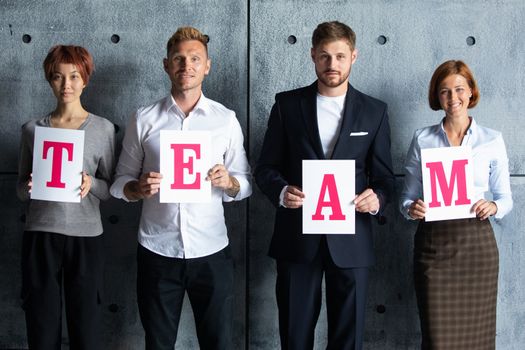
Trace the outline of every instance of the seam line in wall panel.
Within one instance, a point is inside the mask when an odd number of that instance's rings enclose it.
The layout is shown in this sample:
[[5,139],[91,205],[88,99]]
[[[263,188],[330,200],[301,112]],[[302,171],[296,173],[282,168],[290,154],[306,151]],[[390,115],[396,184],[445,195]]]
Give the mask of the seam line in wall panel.
[[[511,179],[513,177],[525,177],[525,174],[510,174]],[[404,174],[394,174],[395,177],[404,177]]]
[[[18,175],[18,172],[1,172],[0,170],[0,175]],[[249,141],[250,135],[248,131],[247,134],[246,141],[247,149],[249,149]],[[510,174],[510,177],[525,177],[525,174]],[[395,177],[404,177],[404,174],[394,174]],[[247,120],[247,128],[249,131],[249,117]],[[249,198],[247,202],[249,205]],[[247,151],[247,155],[248,157],[248,153]],[[249,104],[249,103],[250,102],[246,103]],[[249,108],[246,109],[249,110]],[[247,113],[248,115],[250,114],[248,113]]]
[[[250,198],[248,198],[246,202],[246,216],[245,251],[245,325],[245,350],[249,349],[250,329],[249,324],[250,315],[249,302],[250,302],[249,295],[250,255],[250,224],[249,220],[250,206]],[[250,127],[250,92],[251,94],[250,81],[250,35],[251,26],[250,19],[250,11],[251,1],[247,0],[247,30],[246,34],[247,46],[247,53],[246,62],[247,66],[246,75],[247,80],[246,107],[246,146],[248,150],[247,155],[249,161],[250,159],[250,142],[251,138]],[[255,185],[252,178],[252,186]]]

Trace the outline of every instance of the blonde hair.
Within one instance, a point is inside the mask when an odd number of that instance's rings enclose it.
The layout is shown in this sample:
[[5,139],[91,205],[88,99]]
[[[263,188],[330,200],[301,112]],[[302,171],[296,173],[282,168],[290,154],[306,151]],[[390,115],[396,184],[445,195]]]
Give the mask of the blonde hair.
[[197,29],[193,27],[179,27],[175,33],[170,38],[167,43],[167,55],[169,56],[171,49],[179,43],[185,41],[192,40],[196,40],[202,43],[206,49],[206,53],[208,52],[207,48],[207,44],[209,40],[208,36],[202,33]]

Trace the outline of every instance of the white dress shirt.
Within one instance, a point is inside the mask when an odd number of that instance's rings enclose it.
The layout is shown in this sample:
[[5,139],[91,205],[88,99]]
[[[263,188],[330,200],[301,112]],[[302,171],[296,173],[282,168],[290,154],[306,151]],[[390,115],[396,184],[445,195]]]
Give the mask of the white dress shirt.
[[[508,166],[508,160],[505,145],[501,133],[478,125],[472,117],[470,126],[462,141],[461,146],[468,146],[472,148],[475,200],[485,198],[485,193],[490,191],[498,209],[495,217],[499,219],[506,215],[512,208],[513,204]],[[404,184],[400,200],[400,210],[407,219],[412,219],[408,214],[409,207],[415,200],[423,198],[421,164],[421,149],[451,146],[450,145],[442,123],[416,130],[407,154]]]
[[251,195],[251,181],[250,168],[243,146],[243,133],[234,112],[201,94],[199,101],[186,118],[171,95],[147,107],[139,109],[129,122],[124,138],[119,162],[117,166],[115,179],[110,191],[113,196],[128,201],[123,192],[124,187],[128,182],[139,179],[142,174],[152,171],[159,172],[160,162],[160,130],[202,130],[211,132],[213,153],[212,158],[213,164],[224,164],[229,173],[237,179],[240,185],[240,190],[235,198],[229,197],[221,188],[212,187],[212,200],[208,203],[160,203],[158,194],[143,200],[142,211],[138,236],[139,243],[146,248],[158,254],[169,257],[186,258],[204,257],[219,251],[228,245],[228,240],[223,211],[222,201],[240,200]]

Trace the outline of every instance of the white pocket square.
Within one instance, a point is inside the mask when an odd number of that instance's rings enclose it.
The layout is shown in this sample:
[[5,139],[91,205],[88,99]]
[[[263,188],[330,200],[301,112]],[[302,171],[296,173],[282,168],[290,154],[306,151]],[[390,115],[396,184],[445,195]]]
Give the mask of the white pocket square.
[[363,136],[368,135],[368,132],[352,132],[351,131],[350,136]]

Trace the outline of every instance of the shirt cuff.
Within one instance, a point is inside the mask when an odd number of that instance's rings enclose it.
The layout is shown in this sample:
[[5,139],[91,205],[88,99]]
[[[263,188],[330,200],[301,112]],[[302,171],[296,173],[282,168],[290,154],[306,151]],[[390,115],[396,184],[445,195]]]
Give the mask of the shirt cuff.
[[117,178],[116,178],[114,182],[110,188],[110,192],[112,196],[118,199],[122,199],[127,202],[135,202],[138,200],[130,200],[125,196],[124,192],[124,188],[127,183],[131,181],[138,181],[137,179],[131,176],[125,175]]
[[497,207],[497,211],[495,215],[494,216],[495,219],[502,219],[505,215],[509,213],[512,208],[512,200],[509,201],[502,198],[497,200],[493,200]]
[[224,190],[223,193],[222,198],[223,202],[226,202],[239,201],[250,196],[252,194],[252,190],[250,181],[248,180],[246,176],[234,175],[230,175],[232,176],[236,178],[236,179],[239,183],[239,190],[237,194],[233,197],[229,196]]
[[401,212],[406,219],[411,221],[416,220],[409,215],[409,211],[410,205],[415,201],[409,200],[405,200],[403,203],[401,208]]
[[288,185],[287,185],[285,186],[284,186],[280,193],[279,198],[279,205],[285,208],[287,208],[284,203],[284,195],[288,187]]

